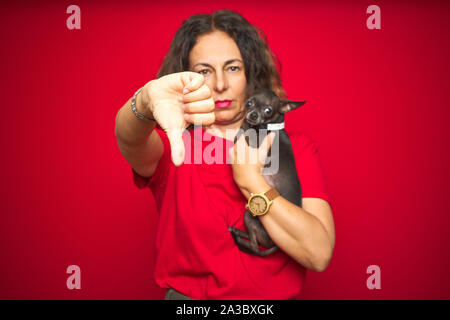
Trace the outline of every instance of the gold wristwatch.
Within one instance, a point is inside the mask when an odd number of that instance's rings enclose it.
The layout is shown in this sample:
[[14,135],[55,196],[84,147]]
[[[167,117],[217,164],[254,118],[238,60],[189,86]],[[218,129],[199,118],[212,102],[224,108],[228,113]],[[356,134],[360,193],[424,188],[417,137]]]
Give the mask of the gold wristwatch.
[[261,216],[265,214],[269,211],[271,205],[274,199],[280,195],[275,188],[271,188],[271,189],[264,193],[256,194],[251,193],[251,197],[248,200],[246,207],[250,212],[254,216]]

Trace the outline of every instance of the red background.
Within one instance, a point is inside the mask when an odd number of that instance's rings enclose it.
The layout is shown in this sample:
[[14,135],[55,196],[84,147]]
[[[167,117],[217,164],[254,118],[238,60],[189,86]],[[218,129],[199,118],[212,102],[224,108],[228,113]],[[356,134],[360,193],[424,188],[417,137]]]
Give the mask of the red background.
[[[164,293],[152,281],[155,225],[157,217],[150,191],[134,187],[130,168],[118,150],[114,136],[115,114],[137,88],[154,78],[174,34],[183,20],[196,13],[209,13],[222,8],[236,10],[266,33],[269,44],[282,63],[282,78],[290,99],[307,99],[307,105],[288,116],[287,127],[300,129],[317,141],[329,189],[336,227],[336,245],[332,262],[324,273],[308,272],[302,299],[449,299],[450,271],[448,198],[449,185],[449,67],[450,7],[447,3],[402,1],[396,4],[380,1],[302,3],[298,1],[246,2],[233,0],[216,4],[212,2],[170,1],[154,4],[149,1],[22,2],[0,5],[1,57],[0,61],[2,110],[0,118],[1,167],[0,238],[0,299],[161,299]],[[68,290],[66,269],[71,263],[81,267],[81,290]],[[72,3],[81,7],[81,30],[68,30],[66,9]],[[366,8],[375,3],[381,8],[381,30],[368,30]],[[366,268],[374,264],[381,267],[381,290],[368,290]]]

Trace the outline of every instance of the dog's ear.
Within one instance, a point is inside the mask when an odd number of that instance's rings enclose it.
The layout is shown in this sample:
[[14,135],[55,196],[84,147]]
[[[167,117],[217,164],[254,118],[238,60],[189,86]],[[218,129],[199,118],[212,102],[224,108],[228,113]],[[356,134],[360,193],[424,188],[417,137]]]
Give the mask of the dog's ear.
[[280,99],[281,106],[280,108],[280,112],[282,113],[286,113],[299,107],[306,103],[306,101],[293,101],[285,99]]

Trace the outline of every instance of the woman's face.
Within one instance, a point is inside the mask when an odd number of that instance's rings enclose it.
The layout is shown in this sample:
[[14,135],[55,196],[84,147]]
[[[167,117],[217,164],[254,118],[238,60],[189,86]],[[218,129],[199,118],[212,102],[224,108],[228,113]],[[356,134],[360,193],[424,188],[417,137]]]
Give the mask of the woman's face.
[[245,112],[245,103],[246,81],[244,63],[239,48],[233,39],[224,32],[220,31],[215,31],[211,33],[199,36],[189,55],[190,71],[197,72],[204,75],[206,82],[212,93],[213,98],[216,104],[215,113],[215,124],[225,125],[237,122],[243,119]]

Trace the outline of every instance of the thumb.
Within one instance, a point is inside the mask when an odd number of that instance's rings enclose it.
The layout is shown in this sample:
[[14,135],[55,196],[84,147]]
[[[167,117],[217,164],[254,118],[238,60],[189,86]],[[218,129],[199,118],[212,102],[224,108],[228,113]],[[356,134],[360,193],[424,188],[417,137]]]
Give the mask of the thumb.
[[260,158],[261,162],[264,162],[267,156],[269,150],[272,145],[275,138],[276,137],[276,133],[274,132],[270,132],[264,139],[259,149],[258,148],[259,154],[259,160]]
[[184,94],[190,92],[194,91],[198,89],[202,86],[205,81],[205,80],[204,76],[198,73],[192,72],[183,72],[182,76],[182,80],[184,88],[183,92]]
[[185,154],[185,149],[182,137],[183,129],[179,128],[174,128],[172,129],[168,129],[167,132],[166,132],[170,143],[171,149],[171,154],[172,162],[176,165],[174,166],[179,166],[184,162]]

